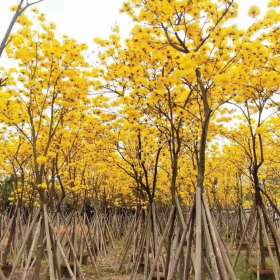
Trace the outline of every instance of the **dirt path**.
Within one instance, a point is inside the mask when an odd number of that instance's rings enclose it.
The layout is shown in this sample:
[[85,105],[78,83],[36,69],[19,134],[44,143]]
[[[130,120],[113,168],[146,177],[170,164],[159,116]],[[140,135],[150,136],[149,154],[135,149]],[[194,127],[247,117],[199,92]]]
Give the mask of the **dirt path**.
[[[123,242],[116,242],[114,246],[116,247],[114,249],[110,247],[110,252],[105,256],[104,257],[100,256],[99,255],[97,264],[98,268],[98,274],[91,272],[90,268],[85,269],[84,271],[86,274],[86,280],[128,280],[130,279],[130,275],[124,272],[125,271],[118,272],[123,246]],[[141,277],[139,276],[138,280],[141,280]]]

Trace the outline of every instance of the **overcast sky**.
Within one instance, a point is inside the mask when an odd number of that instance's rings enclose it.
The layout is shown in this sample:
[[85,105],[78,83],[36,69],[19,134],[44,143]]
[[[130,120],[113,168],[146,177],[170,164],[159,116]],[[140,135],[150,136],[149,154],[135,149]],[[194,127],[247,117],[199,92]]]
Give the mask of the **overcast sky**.
[[[45,0],[37,6],[47,15],[47,20],[57,23],[57,29],[60,34],[66,34],[77,39],[81,42],[86,43],[92,43],[92,39],[96,37],[105,37],[110,34],[111,28],[115,23],[119,23],[121,27],[122,33],[125,37],[128,34],[131,27],[131,24],[125,16],[120,14],[119,11],[124,0]],[[250,23],[247,14],[248,10],[251,5],[257,5],[264,11],[267,4],[268,0],[237,0],[240,4],[240,14],[238,22],[243,25],[246,25]],[[11,14],[9,11],[9,7],[17,3],[19,0],[0,0],[0,37],[4,33],[10,20]]]

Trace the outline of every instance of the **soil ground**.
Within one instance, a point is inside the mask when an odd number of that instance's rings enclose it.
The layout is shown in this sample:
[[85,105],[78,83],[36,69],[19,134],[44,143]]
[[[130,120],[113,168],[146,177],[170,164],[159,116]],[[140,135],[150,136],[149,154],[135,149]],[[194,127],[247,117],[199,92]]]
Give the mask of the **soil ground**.
[[[130,278],[130,274],[125,271],[126,270],[119,271],[119,267],[121,259],[121,256],[123,248],[123,242],[117,242],[114,244],[114,248],[109,248],[110,252],[105,256],[99,256],[98,258],[97,265],[98,273],[92,272],[92,267],[86,267],[83,271],[86,275],[86,280],[129,280]],[[137,280],[142,280],[141,275],[137,276]]]
[[[85,274],[85,280],[129,280],[131,276],[126,270],[119,271],[119,267],[121,259],[121,256],[124,245],[124,241],[119,241],[114,244],[114,248],[110,248],[109,253],[105,256],[99,256],[97,263],[98,273],[92,272],[92,266],[83,267],[83,271]],[[253,254],[251,257],[249,266],[246,262],[245,252],[242,252],[236,268],[237,278],[239,280],[255,280],[256,276],[253,272],[253,267],[256,267],[256,259]],[[233,261],[236,252],[234,250],[230,253],[232,261]],[[143,275],[138,275],[137,280],[143,280]],[[268,266],[271,267],[270,261],[268,261]],[[273,278],[265,278],[268,279],[275,279]]]

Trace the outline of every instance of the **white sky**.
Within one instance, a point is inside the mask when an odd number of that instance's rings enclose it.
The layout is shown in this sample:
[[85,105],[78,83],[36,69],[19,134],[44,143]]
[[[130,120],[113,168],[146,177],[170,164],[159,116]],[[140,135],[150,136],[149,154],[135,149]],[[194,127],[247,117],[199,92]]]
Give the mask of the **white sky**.
[[[82,43],[86,43],[91,44],[94,37],[107,37],[111,31],[111,27],[116,23],[120,23],[122,34],[126,36],[131,28],[132,24],[125,15],[121,15],[119,11],[124,0],[44,0],[44,2],[37,5],[46,15],[48,20],[57,24],[57,29],[59,34],[66,34],[75,38]],[[248,25],[250,21],[247,14],[248,10],[251,5],[258,5],[263,12],[269,0],[237,0],[240,6],[240,16],[238,22],[243,25]],[[17,3],[19,0],[0,0],[0,40],[1,40],[11,18],[11,14],[9,11],[9,7]]]

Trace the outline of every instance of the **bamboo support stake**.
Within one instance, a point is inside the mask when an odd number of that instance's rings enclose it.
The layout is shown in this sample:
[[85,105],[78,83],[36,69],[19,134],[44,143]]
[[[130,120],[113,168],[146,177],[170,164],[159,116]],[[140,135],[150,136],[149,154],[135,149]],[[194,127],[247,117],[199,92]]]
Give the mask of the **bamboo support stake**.
[[[61,254],[66,266],[70,276],[72,280],[76,280],[76,278],[73,272],[72,271],[66,256],[65,254],[62,246],[59,239],[56,237],[55,237],[57,241],[57,244]],[[49,219],[49,224],[51,228],[53,231],[54,233],[54,229],[50,220]]]
[[221,277],[224,280],[229,279],[224,262],[220,246],[218,240],[216,232],[214,226],[211,216],[210,209],[209,211],[208,205],[205,199],[203,200],[204,208],[205,212],[209,228],[209,232],[210,232],[213,245],[217,259],[217,261]]
[[48,259],[48,263],[50,275],[50,280],[55,280],[55,274],[53,258],[53,253],[52,246],[50,238],[49,224],[48,220],[47,205],[45,204],[44,203],[43,208],[44,221],[46,237],[47,245]]
[[169,228],[172,221],[173,216],[175,211],[175,207],[172,207],[171,211],[170,212],[166,226],[160,241],[159,244],[158,249],[155,256],[153,263],[151,267],[150,273],[148,279],[148,280],[152,280],[153,274],[154,271],[158,260],[166,237],[168,233]]
[[204,229],[206,241],[206,245],[208,249],[209,253],[209,257],[212,269],[212,274],[211,276],[213,280],[219,280],[220,278],[217,263],[216,256],[214,251],[213,244],[211,241],[211,238],[208,225],[207,224],[207,219],[205,213],[205,211],[203,211],[203,219]]
[[168,274],[167,280],[172,280],[174,278],[177,268],[179,260],[179,258],[181,254],[183,247],[183,246],[185,242],[187,233],[190,229],[189,228],[190,221],[192,217],[192,215],[191,215],[187,224],[189,225],[187,227],[185,224],[181,237],[178,248],[177,249],[174,256],[174,264],[171,268],[170,272]]
[[16,269],[16,267],[24,250],[25,244],[28,238],[31,233],[34,226],[37,220],[38,216],[40,212],[40,209],[37,209],[37,211],[34,216],[33,220],[29,228],[26,232],[23,239],[22,244],[18,253],[17,254],[15,259],[13,263],[13,267],[8,279],[9,280],[11,280],[14,273]]
[[27,271],[28,273],[30,262],[31,264],[32,255],[39,238],[40,227],[41,221],[42,218],[40,216],[40,218],[37,225],[35,232],[33,241],[32,242],[29,254],[27,258],[26,267],[23,275],[21,279],[24,280],[26,279]]
[[258,208],[258,209],[260,220],[262,226],[265,239],[271,260],[272,260],[272,266],[275,277],[275,279],[280,279],[279,276],[279,266],[277,266],[277,262],[276,262],[273,254],[271,249],[269,240],[265,225],[264,218],[259,207]]

